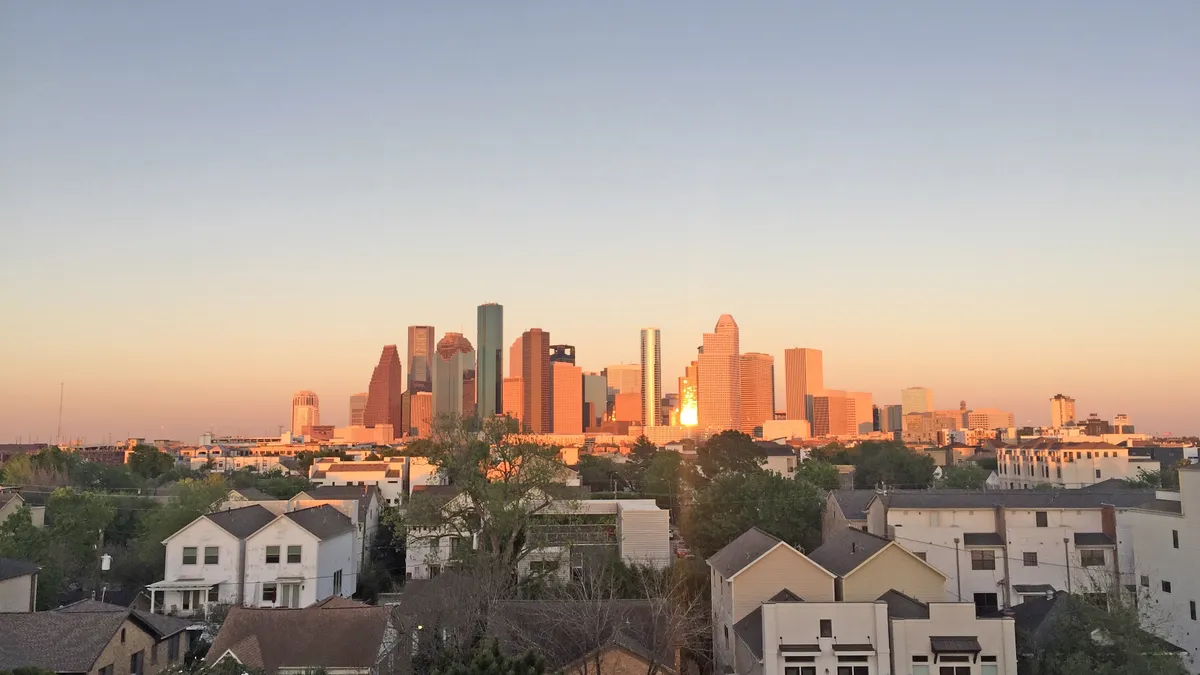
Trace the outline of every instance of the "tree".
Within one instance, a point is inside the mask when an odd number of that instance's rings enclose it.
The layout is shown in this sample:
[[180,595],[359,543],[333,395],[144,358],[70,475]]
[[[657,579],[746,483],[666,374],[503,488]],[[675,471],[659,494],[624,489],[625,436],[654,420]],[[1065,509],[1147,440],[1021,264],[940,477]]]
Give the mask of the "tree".
[[0,472],[0,482],[12,485],[32,486],[48,488],[70,485],[70,476],[68,466],[45,461],[39,461],[36,455],[22,455],[7,461]]
[[621,473],[621,469],[613,459],[604,456],[586,455],[579,458],[579,462],[576,468],[579,473],[581,484],[588,487],[595,492],[607,492],[613,490],[614,482],[624,482]]
[[131,472],[144,478],[149,479],[157,478],[171,469],[174,465],[174,460],[171,456],[154,446],[139,444],[133,450],[127,459],[127,463]]
[[440,663],[432,669],[433,675],[542,675],[547,671],[544,659],[531,649],[517,656],[507,656],[503,654],[495,640],[491,640],[476,651],[470,661],[465,663],[453,661]]
[[645,495],[653,497],[660,508],[669,509],[675,519],[678,519],[682,499],[690,469],[678,452],[664,450],[655,454],[643,471],[641,479],[641,490]]
[[557,448],[536,443],[523,436],[511,434],[503,418],[486,419],[479,431],[469,430],[460,417],[444,416],[436,419],[427,457],[446,482],[459,490],[456,498],[414,496],[409,503],[408,514],[395,523],[405,531],[396,533],[397,538],[407,538],[409,524],[419,521],[425,528],[422,538],[431,541],[445,537],[456,537],[460,541],[477,542],[477,550],[461,553],[488,557],[502,568],[515,571],[518,564],[537,543],[530,536],[529,528],[534,517],[547,512],[556,501],[565,497],[566,488],[561,479],[565,469],[559,458]]
[[58,595],[63,586],[63,575],[60,562],[51,552],[49,535],[47,531],[33,526],[31,509],[27,506],[23,506],[0,523],[0,557],[13,558],[38,564],[41,568],[38,577],[36,608],[41,611],[56,608]]
[[830,491],[840,489],[841,485],[840,473],[835,465],[825,461],[814,459],[810,459],[800,463],[794,474],[794,479],[808,482],[823,490]]
[[635,441],[634,445],[631,447],[629,459],[634,462],[645,464],[658,452],[659,448],[644,435],[640,435]]
[[695,502],[684,519],[683,535],[693,551],[703,558],[708,557],[750,528],[756,526],[803,550],[811,550],[819,544],[822,505],[824,501],[818,488],[806,481],[798,481],[769,472],[762,471],[750,474],[721,474],[697,494]]
[[998,472],[998,461],[996,457],[980,457],[975,460],[976,464],[988,472]]
[[52,493],[47,504],[47,530],[51,555],[60,561],[65,576],[69,579],[84,578],[95,579],[99,576],[102,535],[116,516],[116,509],[111,499],[97,493],[79,492],[71,488],[59,488]]
[[1188,672],[1179,656],[1169,653],[1160,639],[1143,629],[1137,606],[1124,593],[1103,593],[1104,602],[1099,604],[1074,595],[1062,594],[1058,596],[1053,608],[1034,635],[1024,633],[1018,634],[1018,653],[1030,656],[1028,663],[1030,675],[1183,675]]
[[751,437],[738,431],[727,430],[715,435],[697,449],[697,466],[705,481],[711,480],[720,475],[728,473],[739,473],[746,474],[764,471],[762,467],[766,461],[766,453],[757,446]]
[[950,466],[945,468],[942,479],[938,482],[938,487],[950,489],[982,490],[989,474],[986,470],[972,463],[966,463]]
[[225,498],[229,489],[222,476],[211,475],[202,480],[185,479],[173,485],[168,503],[143,515],[137,537],[124,557],[114,560],[114,577],[129,584],[145,584],[155,581],[162,572],[165,558],[165,548],[162,541],[203,514],[214,511]]
[[70,477],[71,485],[82,490],[98,491],[102,492],[132,490],[140,487],[139,480],[124,466],[114,466],[98,462],[80,462],[72,469]]
[[913,451],[899,441],[865,441],[851,448],[835,445],[819,448],[813,452],[813,457],[837,464],[850,464],[855,466],[855,487],[862,489],[874,488],[880,485],[904,488],[927,488],[932,482],[935,465],[932,457]]

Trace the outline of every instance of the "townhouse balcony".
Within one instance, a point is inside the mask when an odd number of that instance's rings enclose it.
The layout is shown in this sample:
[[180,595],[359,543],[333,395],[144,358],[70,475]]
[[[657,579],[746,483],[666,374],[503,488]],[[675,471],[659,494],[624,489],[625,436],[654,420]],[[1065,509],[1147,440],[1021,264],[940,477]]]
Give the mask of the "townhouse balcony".
[[536,546],[599,545],[616,545],[618,542],[616,525],[607,524],[571,524],[569,525],[540,525],[531,527],[529,533],[530,543]]

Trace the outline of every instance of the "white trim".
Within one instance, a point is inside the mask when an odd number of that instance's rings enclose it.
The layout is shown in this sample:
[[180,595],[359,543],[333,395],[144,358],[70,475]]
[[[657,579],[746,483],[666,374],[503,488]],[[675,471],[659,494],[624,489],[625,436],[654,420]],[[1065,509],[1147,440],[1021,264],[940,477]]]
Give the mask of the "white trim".
[[904,547],[893,541],[888,541],[886,545],[870,556],[845,575],[843,579],[847,578],[864,567],[865,565],[891,547],[895,546],[908,555],[939,575],[946,581],[950,578],[945,574]]
[[785,548],[801,558],[817,569],[825,573],[832,579],[836,579],[838,577],[820,565],[813,561],[801,552],[783,541],[779,541],[778,543],[756,558],[745,565],[739,570],[725,580],[732,582],[740,574],[754,565],[781,546]]

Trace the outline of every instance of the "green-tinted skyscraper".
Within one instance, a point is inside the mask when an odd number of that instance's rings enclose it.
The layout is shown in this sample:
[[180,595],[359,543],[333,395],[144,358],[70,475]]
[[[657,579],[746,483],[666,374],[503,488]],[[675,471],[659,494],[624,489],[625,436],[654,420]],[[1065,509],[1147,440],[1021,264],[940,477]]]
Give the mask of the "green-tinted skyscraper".
[[476,343],[477,365],[476,373],[477,393],[476,402],[478,415],[482,420],[503,413],[502,387],[503,383],[503,306],[495,303],[486,303],[478,307],[477,318],[477,339]]

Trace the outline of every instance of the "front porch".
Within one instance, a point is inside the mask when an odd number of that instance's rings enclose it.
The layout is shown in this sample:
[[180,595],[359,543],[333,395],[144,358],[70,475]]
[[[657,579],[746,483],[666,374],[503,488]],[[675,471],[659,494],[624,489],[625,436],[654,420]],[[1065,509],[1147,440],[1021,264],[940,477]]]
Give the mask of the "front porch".
[[147,586],[151,600],[150,613],[164,614],[183,617],[206,616],[213,605],[231,602],[236,593],[229,582],[215,582],[203,579],[183,579],[174,581],[163,580]]

